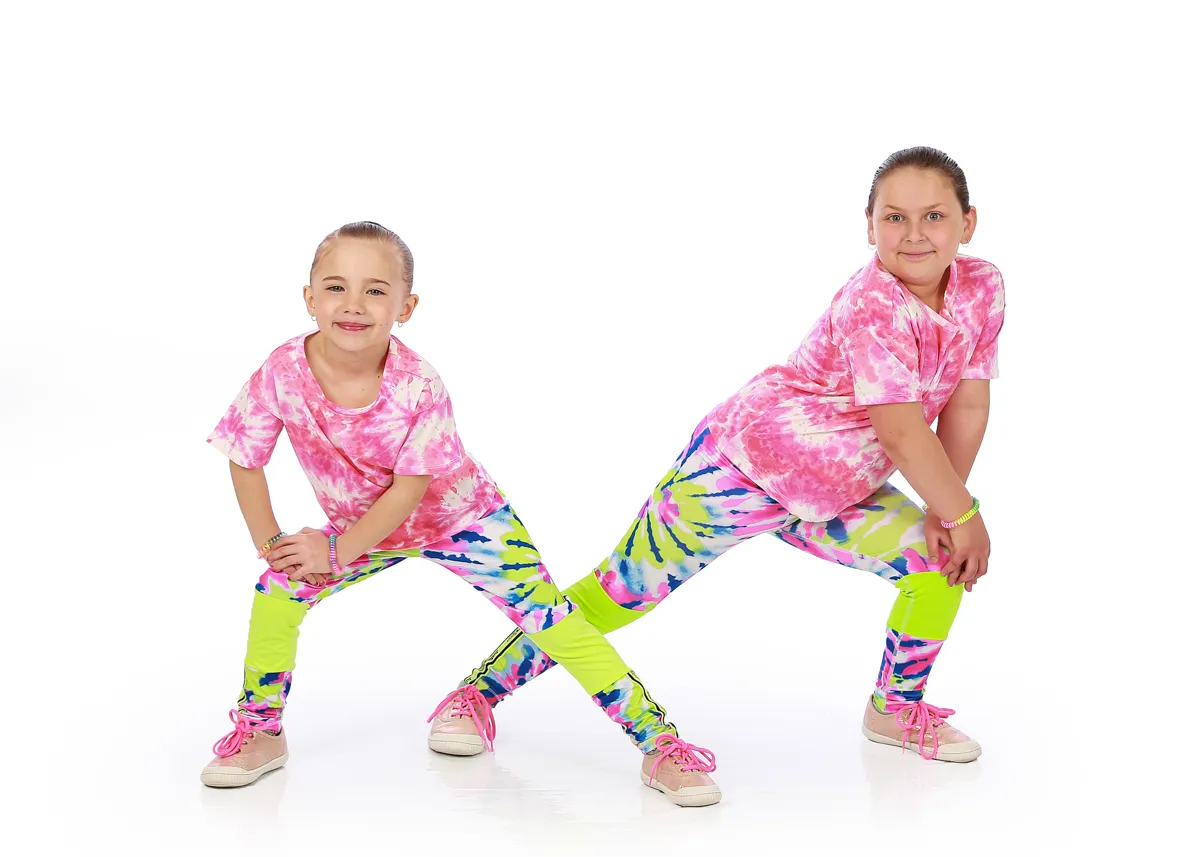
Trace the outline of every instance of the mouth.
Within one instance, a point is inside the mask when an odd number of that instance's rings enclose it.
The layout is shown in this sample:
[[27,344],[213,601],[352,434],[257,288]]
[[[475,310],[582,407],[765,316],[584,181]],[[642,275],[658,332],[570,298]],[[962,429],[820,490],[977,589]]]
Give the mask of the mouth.
[[928,251],[920,253],[902,252],[899,255],[909,261],[916,262],[921,261],[934,255],[932,251]]
[[334,326],[344,331],[351,333],[356,333],[361,332],[369,328],[371,325],[357,323],[341,322],[335,322]]

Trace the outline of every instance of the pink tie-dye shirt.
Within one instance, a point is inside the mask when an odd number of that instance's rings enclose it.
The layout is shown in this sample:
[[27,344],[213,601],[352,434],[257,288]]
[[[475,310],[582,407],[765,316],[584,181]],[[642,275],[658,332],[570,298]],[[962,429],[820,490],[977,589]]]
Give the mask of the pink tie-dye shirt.
[[396,475],[429,475],[433,477],[420,504],[400,526],[374,549],[407,549],[429,544],[458,533],[505,504],[484,468],[466,453],[457,433],[450,397],[434,368],[393,336],[390,344],[378,399],[366,408],[346,408],[328,400],[314,378],[305,355],[306,333],[278,347],[250,378],[208,440],[235,463],[250,469],[267,465],[281,430],[286,430],[299,462],[315,491],[318,502],[336,531],[346,532],[392,484]]
[[866,406],[919,401],[931,426],[961,380],[998,378],[997,341],[1004,320],[1005,298],[1002,278],[996,267],[980,259],[960,255],[951,266],[941,315],[932,311],[881,265],[877,256],[851,278],[787,362],[768,368],[709,414],[708,422],[718,449],[759,486],[803,521],[825,522],[874,493],[896,471],[871,425]]

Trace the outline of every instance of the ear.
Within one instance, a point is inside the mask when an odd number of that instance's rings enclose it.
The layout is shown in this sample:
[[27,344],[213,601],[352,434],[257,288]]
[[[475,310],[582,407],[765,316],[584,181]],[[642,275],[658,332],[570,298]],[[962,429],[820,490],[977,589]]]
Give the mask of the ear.
[[870,210],[865,210],[866,219],[867,223],[868,241],[871,245],[875,245],[875,238],[873,221]]
[[314,292],[311,285],[306,284],[303,288],[303,296],[307,313],[311,316],[315,315],[316,313]]
[[977,209],[972,205],[964,216],[964,228],[961,243],[966,243],[970,241],[977,226]]
[[397,322],[404,323],[408,321],[412,316],[420,300],[418,295],[414,294],[409,294],[406,298],[401,311],[396,319]]

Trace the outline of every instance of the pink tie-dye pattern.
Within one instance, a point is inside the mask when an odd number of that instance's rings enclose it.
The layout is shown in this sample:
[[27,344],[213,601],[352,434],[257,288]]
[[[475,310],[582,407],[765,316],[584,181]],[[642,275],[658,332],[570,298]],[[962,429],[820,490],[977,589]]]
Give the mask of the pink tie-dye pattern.
[[1005,303],[1003,280],[995,265],[962,255],[951,265],[942,314],[934,313],[882,267],[877,257],[852,277],[788,361],[768,368],[719,406],[706,418],[718,448],[746,475],[793,514],[805,521],[829,521],[878,490],[895,470],[872,427],[866,406],[919,401],[931,426],[961,380],[998,378],[997,339],[1003,323]]
[[433,477],[420,506],[375,550],[399,550],[423,546],[456,534],[504,504],[491,476],[464,449],[458,436],[450,398],[432,365],[392,337],[378,399],[366,408],[345,408],[326,399],[310,370],[303,347],[309,334],[295,338],[276,349],[243,388],[208,440],[237,464],[251,469],[267,465],[281,431],[286,430],[295,454],[334,530],[344,533],[358,521],[399,475],[429,475]]

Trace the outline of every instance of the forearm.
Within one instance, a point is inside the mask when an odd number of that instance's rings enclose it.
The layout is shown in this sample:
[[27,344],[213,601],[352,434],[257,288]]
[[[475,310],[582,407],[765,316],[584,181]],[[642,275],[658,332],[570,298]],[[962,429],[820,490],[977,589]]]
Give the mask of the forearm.
[[338,563],[343,566],[354,561],[369,551],[398,528],[419,505],[431,480],[428,476],[398,476],[393,484],[371,507],[364,516],[345,533],[337,538]]
[[230,472],[238,502],[255,547],[259,547],[280,532],[272,507],[265,473],[262,468],[252,469],[244,468],[231,461]]
[[943,413],[938,419],[937,436],[953,468],[962,482],[966,483],[983,441],[988,421],[988,410],[984,408]]
[[937,436],[926,425],[923,431],[916,431],[892,444],[884,443],[885,448],[894,463],[912,487],[925,501],[940,520],[951,520],[965,513],[971,506],[973,501],[960,474]]

